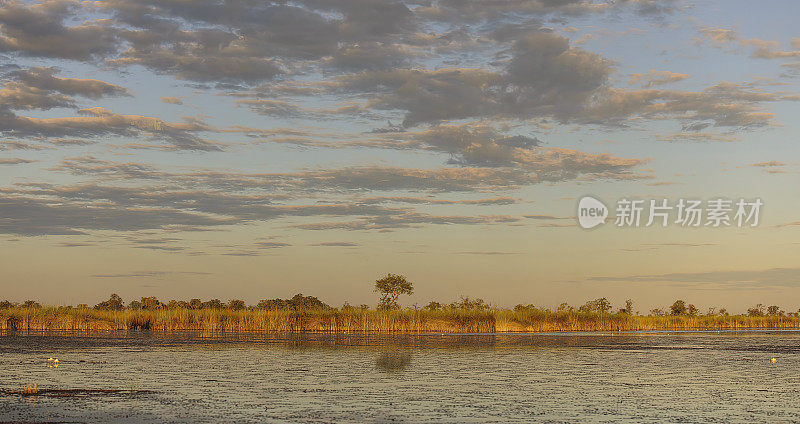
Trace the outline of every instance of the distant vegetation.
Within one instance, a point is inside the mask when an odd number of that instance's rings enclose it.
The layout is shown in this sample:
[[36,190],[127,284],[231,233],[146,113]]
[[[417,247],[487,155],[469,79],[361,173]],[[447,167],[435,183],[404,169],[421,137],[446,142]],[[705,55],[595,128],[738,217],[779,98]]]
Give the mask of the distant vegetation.
[[252,306],[237,298],[224,302],[216,298],[205,301],[198,299],[161,301],[155,297],[144,297],[126,304],[116,293],[93,307],[87,305],[44,307],[31,299],[20,304],[4,301],[0,302],[0,330],[117,330],[283,332],[522,332],[666,330],[766,328],[800,328],[800,315],[796,312],[785,312],[780,307],[758,304],[741,315],[731,315],[723,308],[710,308],[703,314],[693,305],[679,299],[664,309],[653,309],[646,317],[634,311],[634,302],[629,299],[615,312],[609,299],[597,298],[577,307],[563,303],[554,310],[521,303],[511,309],[492,306],[482,300],[465,297],[448,304],[432,301],[423,307],[415,306],[402,309],[398,301],[400,296],[413,294],[413,284],[400,275],[389,274],[375,282],[375,290],[379,295],[377,307],[373,308],[367,305],[333,307],[312,296],[298,294],[288,299],[265,299]]

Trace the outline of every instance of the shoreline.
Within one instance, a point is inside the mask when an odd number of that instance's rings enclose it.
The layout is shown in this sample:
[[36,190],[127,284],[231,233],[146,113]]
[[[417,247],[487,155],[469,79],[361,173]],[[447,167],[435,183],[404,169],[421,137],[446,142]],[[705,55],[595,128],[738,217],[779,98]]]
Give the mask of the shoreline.
[[352,332],[270,332],[248,331],[219,331],[215,332],[189,329],[163,330],[40,330],[36,329],[24,330],[0,330],[0,337],[28,337],[32,336],[65,337],[89,337],[93,336],[102,337],[107,336],[132,337],[185,336],[189,339],[223,338],[229,336],[306,336],[310,337],[323,336],[387,337],[402,336],[427,337],[467,336],[588,336],[654,335],[695,334],[741,334],[752,333],[756,334],[771,333],[800,333],[800,327],[784,328],[758,327],[743,327],[739,328],[713,328],[626,330],[606,330],[530,332],[486,332],[482,333],[468,332]]

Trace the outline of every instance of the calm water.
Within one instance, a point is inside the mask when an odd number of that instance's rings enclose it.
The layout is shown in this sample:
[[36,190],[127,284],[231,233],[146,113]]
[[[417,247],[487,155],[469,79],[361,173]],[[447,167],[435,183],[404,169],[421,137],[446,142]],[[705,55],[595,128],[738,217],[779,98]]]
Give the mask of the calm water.
[[[53,422],[478,422],[800,422],[800,332],[768,332],[708,333],[399,336],[367,337],[329,336],[231,336],[203,339],[191,334],[94,336],[0,335],[0,390],[17,390],[36,381],[40,390],[39,396],[0,395],[0,421]],[[59,368],[48,368],[49,357],[59,358]]]

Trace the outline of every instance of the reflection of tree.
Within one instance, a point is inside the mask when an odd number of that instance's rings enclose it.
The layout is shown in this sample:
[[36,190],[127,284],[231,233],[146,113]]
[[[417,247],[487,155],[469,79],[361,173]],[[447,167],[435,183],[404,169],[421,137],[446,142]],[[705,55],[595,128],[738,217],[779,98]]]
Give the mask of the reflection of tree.
[[386,352],[377,358],[376,363],[376,367],[380,370],[386,372],[395,372],[402,371],[410,365],[411,361],[411,354],[407,352]]

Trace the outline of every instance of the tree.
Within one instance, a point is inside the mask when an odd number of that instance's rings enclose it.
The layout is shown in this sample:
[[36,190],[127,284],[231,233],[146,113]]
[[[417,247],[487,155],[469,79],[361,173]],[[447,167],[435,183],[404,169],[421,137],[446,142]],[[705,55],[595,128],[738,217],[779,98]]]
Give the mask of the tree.
[[163,307],[163,304],[154,296],[149,297],[142,297],[140,303],[141,301],[141,309],[159,309]]
[[15,306],[15,304],[7,300],[5,300],[0,302],[0,309],[9,309]]
[[460,301],[451,304],[448,306],[452,309],[477,310],[487,310],[491,307],[483,301],[485,300],[479,298],[473,299],[468,298],[470,297],[461,296]]
[[205,309],[223,309],[225,308],[225,304],[224,304],[218,299],[210,299],[209,301],[205,302],[202,303],[202,308]]
[[277,297],[276,299],[264,299],[258,302],[259,303],[255,306],[259,309],[287,309],[286,301]]
[[235,310],[242,310],[246,309],[246,305],[244,301],[236,299],[233,299],[229,301],[228,305],[228,309]]
[[633,303],[632,299],[627,299],[625,302],[625,310],[627,314],[632,315],[633,315],[634,311],[633,310]]
[[780,316],[784,314],[783,310],[782,312],[779,306],[774,305],[767,307],[767,314],[770,316]]
[[[189,302],[182,300],[178,300],[180,301],[174,301],[175,303],[171,306],[167,307],[178,309],[190,309],[190,305]],[[170,302],[171,304],[173,301]]]
[[200,300],[202,299],[198,299],[194,298],[196,299],[191,299],[188,304],[189,309],[195,309],[193,310],[201,309],[203,304],[204,303]]
[[687,307],[686,313],[691,316],[696,316],[698,313],[698,309],[693,304],[689,304]]
[[374,291],[381,294],[379,301],[378,308],[383,309],[399,309],[398,299],[400,295],[405,294],[409,295],[413,294],[413,283],[407,281],[404,276],[389,273],[386,277],[376,280]]
[[282,299],[278,298],[274,299],[263,299],[255,306],[260,309],[286,309],[303,310],[328,309],[331,307],[314,296],[305,296],[301,294],[297,294],[290,299]]
[[562,302],[557,308],[557,311],[560,312],[571,312],[575,309],[566,302]]
[[305,296],[301,294],[297,294],[291,298],[285,301],[287,306],[293,309],[298,310],[326,309],[330,307],[316,297],[312,296]]
[[765,308],[764,305],[759,303],[755,307],[751,308],[748,309],[748,316],[755,317],[759,317],[764,316],[765,312]]
[[109,299],[109,300],[98,303],[94,308],[100,310],[111,310],[118,311],[124,309],[124,303],[121,297],[116,294],[112,294]]
[[681,300],[676,300],[670,307],[671,315],[685,315],[687,312],[687,307],[685,301]]
[[612,308],[611,303],[604,297],[588,302],[579,308],[579,312],[585,312],[606,313],[610,312]]
[[39,303],[32,300],[26,300],[23,304],[22,306],[26,308],[33,308],[37,309],[42,307],[41,306]]
[[423,309],[430,310],[440,310],[444,307],[438,302],[432,301],[428,303]]
[[517,304],[514,308],[515,313],[516,312],[529,311],[536,311],[537,309],[536,305],[530,304],[526,304],[528,305],[522,304]]

